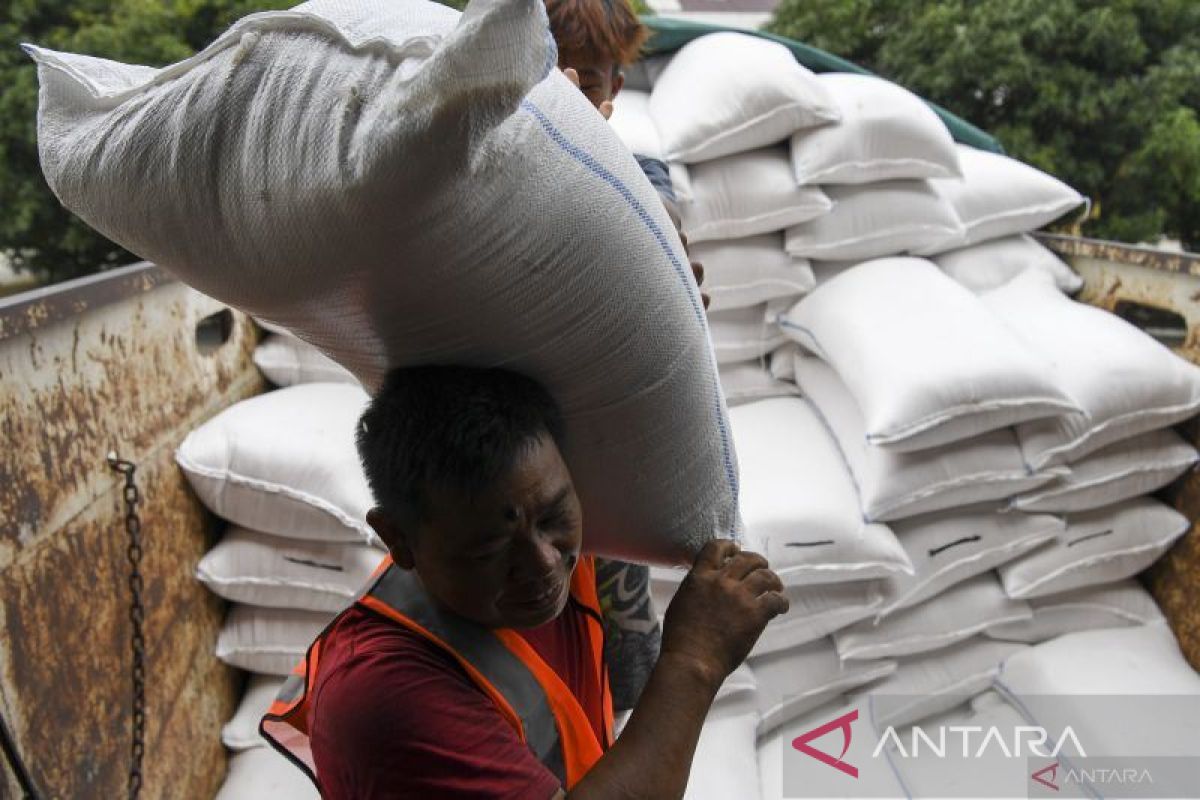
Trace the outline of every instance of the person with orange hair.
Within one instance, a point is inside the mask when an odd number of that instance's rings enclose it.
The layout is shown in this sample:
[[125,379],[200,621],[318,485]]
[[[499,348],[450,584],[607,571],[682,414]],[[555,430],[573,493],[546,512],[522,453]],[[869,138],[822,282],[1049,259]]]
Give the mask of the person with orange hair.
[[581,90],[606,118],[611,112],[612,101],[625,83],[622,69],[636,60],[648,37],[648,32],[626,0],[545,0],[552,34],[558,47],[559,68],[574,69],[578,76]]
[[[606,119],[611,115],[614,100],[624,86],[623,68],[636,61],[650,33],[626,0],[545,0],[550,28],[558,48],[558,64]],[[676,200],[666,163],[642,154],[634,154],[647,177],[661,196],[677,227],[679,222]]]

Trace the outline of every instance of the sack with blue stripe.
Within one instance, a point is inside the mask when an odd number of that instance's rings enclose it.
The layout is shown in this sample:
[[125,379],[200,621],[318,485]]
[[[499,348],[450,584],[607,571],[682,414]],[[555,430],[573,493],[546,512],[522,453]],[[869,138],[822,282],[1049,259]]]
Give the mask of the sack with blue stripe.
[[344,365],[371,390],[390,366],[453,363],[514,368],[545,383],[562,406],[568,425],[567,457],[584,505],[586,544],[591,552],[662,563],[686,561],[707,539],[736,532],[737,467],[701,305],[682,246],[655,192],[610,127],[558,70],[542,0],[474,0],[463,14],[424,0],[314,0],[287,11],[252,14],[186,61],[158,69],[26,46],[40,72],[39,140],[45,177],[64,205],[102,233],[211,296],[293,332]]

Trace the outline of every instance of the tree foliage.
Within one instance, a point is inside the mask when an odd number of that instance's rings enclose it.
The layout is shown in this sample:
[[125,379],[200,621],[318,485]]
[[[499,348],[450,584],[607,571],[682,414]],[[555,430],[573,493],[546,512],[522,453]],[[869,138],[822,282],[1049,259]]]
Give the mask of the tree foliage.
[[[32,271],[47,281],[57,281],[136,260],[133,256],[100,235],[60,206],[45,182],[38,161],[36,139],[37,79],[35,64],[16,45],[25,41],[60,50],[85,53],[124,62],[161,66],[181,60],[206,46],[236,20],[250,12],[286,8],[295,5],[298,0],[2,0],[8,13],[0,14],[0,211],[0,254],[8,255],[17,269]],[[448,0],[446,4],[460,7],[465,0]]]
[[1095,200],[1093,215],[1085,224],[1086,234],[1129,241],[1153,240],[1162,234],[1178,237],[1195,249],[1200,243],[1200,2],[1191,0],[783,0],[768,27],[773,32],[810,43],[862,65],[951,110],[997,137],[1010,154],[1064,179]]

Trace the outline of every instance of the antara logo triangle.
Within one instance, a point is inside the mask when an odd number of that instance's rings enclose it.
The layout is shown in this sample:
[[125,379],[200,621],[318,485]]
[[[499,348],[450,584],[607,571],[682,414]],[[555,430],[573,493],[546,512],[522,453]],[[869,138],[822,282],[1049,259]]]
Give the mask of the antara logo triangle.
[[[842,760],[850,747],[852,736],[851,723],[858,719],[858,710],[855,709],[820,726],[806,732],[792,741],[792,747],[800,752],[849,775],[854,778],[858,778],[858,769]],[[812,747],[809,743],[839,728],[843,735],[843,744],[841,752],[836,758],[825,752]]]

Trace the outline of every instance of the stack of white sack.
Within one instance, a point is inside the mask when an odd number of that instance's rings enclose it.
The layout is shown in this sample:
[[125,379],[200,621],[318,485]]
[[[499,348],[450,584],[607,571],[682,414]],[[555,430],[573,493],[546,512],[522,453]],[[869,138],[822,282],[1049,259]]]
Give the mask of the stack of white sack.
[[[951,709],[990,684],[1002,659],[1017,648],[1081,630],[1144,625],[1162,620],[1153,600],[1133,578],[1190,528],[1187,518],[1149,495],[1196,463],[1197,452],[1169,427],[1200,411],[1200,370],[1113,314],[1075,302],[1063,294],[1048,273],[1028,269],[990,291],[972,292],[923,259],[888,256],[841,269],[788,312],[780,322],[798,344],[790,372],[851,476],[864,525],[886,523],[908,556],[913,573],[898,572],[882,579],[881,599],[868,617],[831,632],[842,671],[893,661],[892,674],[851,691],[848,698],[870,704],[877,725],[906,725]],[[754,451],[740,442],[745,497],[752,498]],[[799,655],[790,666],[792,698],[806,696]],[[735,434],[742,416],[768,405],[764,402],[734,410]],[[792,483],[793,494],[806,494],[812,481]],[[755,516],[746,508],[747,530],[753,541]]]
[[893,83],[868,75],[834,73],[815,75],[798,64],[781,44],[753,36],[727,32],[699,37],[671,57],[656,57],[632,70],[630,86],[617,96],[612,124],[632,151],[668,161],[684,229],[706,271],[711,339],[730,404],[792,392],[783,378],[791,365],[762,370],[783,342],[776,313],[810,290],[825,276],[868,259],[901,254],[930,255],[947,274],[976,292],[996,288],[1026,270],[1051,275],[1063,291],[1076,292],[1083,282],[1059,258],[1025,234],[1085,204],[1085,197],[1052,177],[1004,156],[955,144],[944,124],[923,100]]
[[989,798],[1026,796],[1037,779],[1047,790],[1070,796],[1093,796],[1095,787],[1140,784],[1154,796],[1200,796],[1200,772],[1194,767],[1200,748],[1193,731],[1195,715],[1200,708],[1200,675],[1186,662],[1165,620],[1135,627],[1081,631],[1032,646],[991,643],[988,657],[998,662],[971,680],[956,655],[928,669],[962,674],[961,689],[941,703],[922,702],[920,683],[911,681],[885,700],[863,696],[836,699],[758,740],[759,793],[739,795],[774,800],[786,797],[967,797],[977,795],[983,785]]
[[616,96],[611,124],[632,152],[668,162],[682,226],[690,245],[692,258],[705,266],[705,290],[712,300],[708,311],[709,331],[727,401],[732,404],[795,392],[794,387],[773,380],[765,368],[767,355],[787,340],[772,319],[814,287],[814,277],[807,259],[791,257],[784,248],[784,230],[830,212],[833,204],[819,188],[797,186],[789,161],[787,142],[795,132],[829,125],[839,118],[834,102],[815,75],[797,62],[782,44],[736,33],[715,33],[690,42],[671,58],[650,64],[653,84],[635,82]]
[[[230,800],[287,792],[289,796],[317,796],[312,786],[296,768],[271,750],[258,733],[259,722],[287,676],[304,657],[310,643],[338,612],[350,604],[385,556],[364,519],[372,498],[355,449],[354,430],[369,397],[355,381],[308,345],[287,335],[273,334],[258,346],[253,357],[269,380],[292,385],[234,404],[192,432],[179,446],[175,458],[201,501],[226,522],[223,536],[197,565],[197,577],[212,591],[232,604],[217,642],[216,657],[249,673],[244,695],[233,717],[221,729],[222,742],[233,752],[223,798]],[[339,376],[343,383],[313,382]]]
[[[729,412],[739,459],[747,543],[767,556],[786,584],[793,610],[769,626],[748,662],[757,682],[758,732],[761,736],[839,695],[881,697],[880,714],[910,722],[948,709],[989,684],[1002,658],[1027,644],[1073,629],[1144,623],[1158,616],[1147,593],[1129,579],[1186,530],[1184,518],[1146,495],[1176,478],[1198,455],[1168,427],[1200,410],[1198,372],[1113,315],[1087,308],[1080,313],[1093,323],[1074,341],[1099,338],[1129,356],[1133,386],[1119,399],[1082,397],[1089,377],[1113,382],[1099,365],[1064,370],[1073,333],[1044,346],[1050,328],[1022,323],[1022,309],[1083,309],[1064,295],[1081,287],[1072,270],[1026,234],[1083,204],[1081,195],[1049,176],[1009,158],[956,145],[937,116],[920,99],[884,80],[859,75],[806,75],[792,83],[834,104],[837,119],[807,123],[790,137],[791,184],[765,170],[772,149],[725,150],[734,137],[709,129],[716,150],[679,146],[678,124],[689,115],[664,101],[722,86],[715,77],[687,89],[668,80],[677,68],[708,76],[685,49],[668,64],[657,64],[650,97],[635,95],[629,108],[643,111],[631,144],[671,161],[685,228],[706,268],[717,314],[709,314],[715,351],[753,357],[772,352],[770,373],[749,362],[762,393],[756,395],[725,378],[730,403],[752,401]],[[709,175],[725,194],[717,208],[737,208],[742,197],[754,220],[776,221],[806,189],[818,188],[834,202],[829,212],[787,227],[785,249],[793,258],[817,260],[814,284],[797,295],[755,296],[770,320],[753,350],[735,350],[724,323],[760,324],[748,305],[723,315],[717,303],[733,279],[755,280],[766,254],[733,270],[710,269],[704,240],[750,233],[714,215],[696,187]],[[749,36],[707,36],[687,46],[696,52],[764,49],[774,46]],[[652,582],[660,612],[670,600],[682,574],[656,568]],[[1068,459],[1093,440],[1113,447],[1086,464]],[[803,397],[761,399],[794,382]],[[889,710],[881,700],[887,694],[921,696]],[[1087,525],[1104,522],[1113,531],[1093,538]],[[778,187],[777,200],[752,203],[769,187]],[[1026,584],[1044,587],[1051,598],[1043,604]],[[759,80],[748,96],[770,91],[770,82]],[[724,81],[752,80],[750,69]],[[1038,307],[1021,292],[1040,294]],[[672,107],[671,121],[655,113]]]

